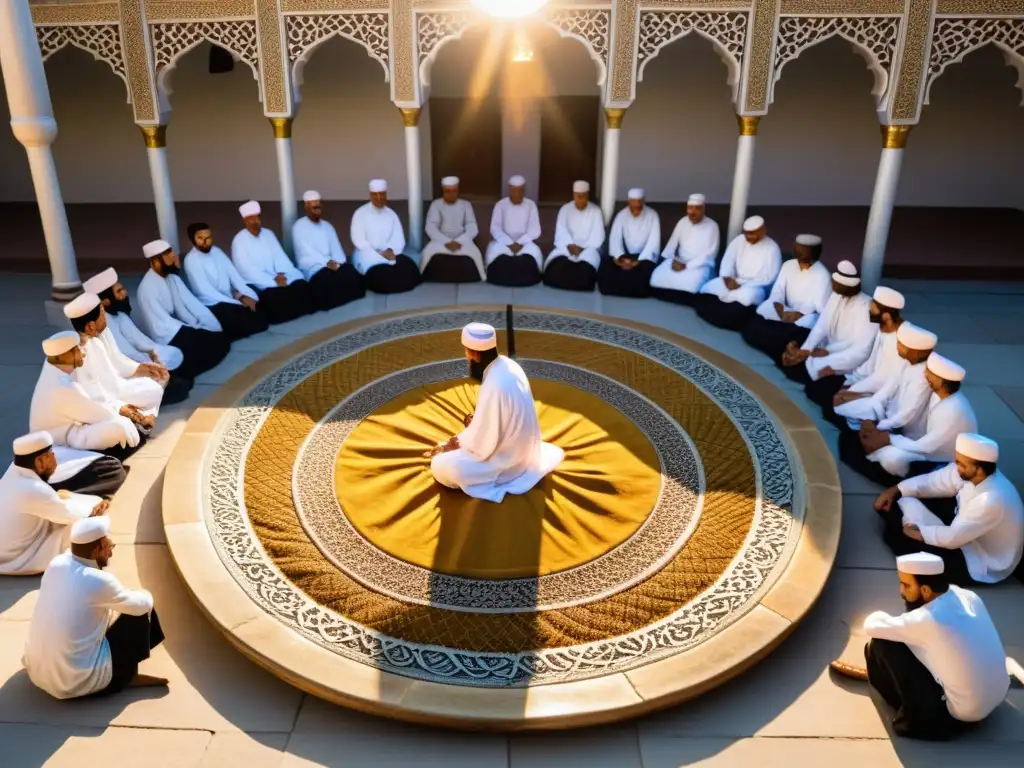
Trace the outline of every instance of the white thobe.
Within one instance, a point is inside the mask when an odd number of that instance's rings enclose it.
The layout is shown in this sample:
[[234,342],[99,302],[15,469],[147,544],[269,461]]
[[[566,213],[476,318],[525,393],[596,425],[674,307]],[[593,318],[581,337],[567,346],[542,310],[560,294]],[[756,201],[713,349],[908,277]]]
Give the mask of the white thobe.
[[910,463],[917,461],[946,462],[952,461],[955,453],[955,443],[958,435],[965,432],[976,433],[978,428],[976,414],[963,392],[958,392],[942,400],[935,393],[931,396],[923,435],[916,439],[896,434],[890,434],[890,444],[868,455],[867,458],[878,463],[891,474],[904,478],[908,472]]
[[893,392],[898,384],[900,375],[907,362],[899,356],[896,331],[883,332],[879,329],[875,337],[868,359],[853,371],[845,375],[844,385],[854,392],[872,394],[878,393],[888,386]]
[[[358,272],[365,275],[368,270],[376,266],[396,264],[398,256],[403,255],[406,245],[406,240],[402,224],[397,214],[389,207],[378,208],[369,202],[356,210],[351,221],[350,234],[354,249],[352,263]],[[396,256],[395,261],[389,260],[380,254],[390,249]],[[409,253],[404,255],[413,258]]]
[[471,425],[458,436],[460,448],[433,457],[431,468],[435,478],[445,486],[461,489],[470,496],[497,503],[501,502],[506,494],[524,494],[558,466],[564,456],[563,450],[555,445],[542,442],[539,422],[528,378],[519,364],[504,356],[500,356],[485,369]]
[[657,262],[661,246],[660,229],[660,217],[653,209],[645,205],[636,217],[628,207],[619,212],[613,222],[609,238],[609,254],[614,260],[626,255],[636,255],[639,261]]
[[922,362],[914,365],[904,364],[894,387],[885,387],[870,397],[851,401],[836,407],[835,413],[846,418],[851,429],[860,430],[861,421],[866,420],[877,422],[876,427],[881,431],[900,431],[905,437],[916,438],[924,434],[928,407],[933,393],[925,375],[926,364]]
[[168,344],[183,326],[195,329],[217,332],[222,331],[222,327],[211,311],[198,300],[185,283],[178,275],[162,276],[150,269],[140,283],[137,293],[139,307],[140,321],[145,332],[158,343]]
[[306,216],[296,221],[292,231],[293,247],[297,265],[307,281],[333,261],[340,265],[346,263],[346,257],[335,228],[331,223],[324,220],[314,222]]
[[425,271],[431,259],[438,254],[451,254],[447,247],[449,242],[457,242],[460,246],[458,253],[469,257],[477,267],[481,280],[487,280],[482,254],[474,241],[480,232],[472,204],[460,198],[450,205],[442,198],[433,201],[426,216],[425,231],[429,241],[421,254],[420,271]]
[[91,515],[93,508],[102,501],[99,497],[71,492],[64,498],[32,470],[16,466],[12,463],[0,480],[0,575],[31,575],[43,572],[50,561],[67,548],[72,524]]
[[780,321],[775,303],[782,304],[786,312],[800,312],[803,316],[794,324],[800,328],[812,329],[825,308],[832,293],[831,284],[831,273],[821,262],[815,262],[806,269],[801,269],[798,261],[794,259],[784,263],[767,299],[758,306],[757,315],[771,321]]
[[139,410],[157,415],[163,395],[163,386],[149,377],[132,377],[139,364],[121,353],[108,326],[98,337],[89,339],[84,346],[84,364],[71,375],[94,400],[111,400],[136,406]]
[[38,687],[58,699],[76,698],[100,691],[110,683],[112,672],[110,648],[105,636],[107,630],[119,614],[142,616],[153,610],[153,598],[147,590],[129,590],[110,572],[99,569],[96,563],[65,552],[53,559],[44,573],[30,626],[22,664],[32,682]]
[[1006,670],[1006,651],[981,597],[969,590],[954,585],[945,593],[921,607],[898,616],[891,616],[879,610],[865,618],[864,631],[872,638],[905,644],[942,687],[949,712],[956,719],[965,722],[976,722],[984,719],[1003,702],[1009,688],[1009,677]]
[[[656,288],[697,293],[710,278],[713,273],[716,259],[720,245],[720,232],[717,222],[705,216],[699,223],[693,224],[688,217],[683,217],[677,224],[666,246],[662,251],[663,260],[652,275],[650,285]],[[672,268],[675,262],[684,264],[686,268],[678,272]]]
[[871,298],[862,292],[852,297],[844,297],[833,292],[801,349],[809,351],[822,347],[829,353],[823,357],[808,357],[805,363],[806,369],[812,380],[818,380],[821,370],[830,366],[836,373],[848,373],[858,368],[870,355],[878,326],[870,322],[870,310]]
[[49,432],[55,444],[83,450],[102,450],[116,446],[137,446],[140,438],[135,424],[118,413],[122,404],[114,402],[99,402],[92,400],[85,390],[68,375],[48,362],[44,362],[33,393],[30,407],[29,428],[32,432],[44,430]]
[[174,346],[158,344],[139,330],[129,315],[123,312],[113,313],[107,312],[108,327],[118,348],[124,355],[138,363],[148,363],[152,361],[150,353],[155,352],[161,364],[171,371],[177,369],[183,363],[183,354],[181,350]]
[[[767,236],[754,244],[750,244],[742,233],[730,243],[724,255],[718,277],[711,280],[703,286],[700,293],[714,295],[724,302],[737,302],[747,306],[758,305],[763,301],[779,273],[782,263],[781,252],[776,242]],[[737,280],[738,287],[732,291],[727,288],[724,281],[725,276]]]
[[303,279],[303,275],[290,260],[272,231],[263,226],[255,237],[246,228],[239,231],[233,239],[231,247],[231,261],[244,281],[258,290],[264,290],[278,287],[275,277],[279,274],[284,274],[288,285]]
[[541,229],[538,210],[534,201],[524,198],[520,204],[516,205],[507,197],[497,203],[493,209],[490,230],[492,240],[487,246],[485,260],[487,267],[500,256],[510,254],[509,246],[515,243],[523,246],[517,255],[534,257],[539,271],[542,267],[543,255],[535,241],[541,236]]
[[183,268],[190,288],[197,299],[205,306],[210,307],[219,304],[232,304],[241,306],[242,302],[235,298],[234,293],[237,292],[254,300],[259,300],[256,291],[248,285],[227,255],[217,246],[212,246],[210,251],[206,254],[194,247],[183,260]]
[[[978,485],[962,480],[954,462],[928,474],[904,480],[898,486],[903,497],[898,502],[903,515],[904,525],[915,524],[919,529],[926,544],[946,549],[962,549],[969,574],[977,582],[996,583],[1010,576],[1020,563],[1024,549],[1024,504],[1012,483],[998,470]],[[918,498],[948,498],[956,495],[956,513],[951,525],[946,525],[920,502]]]
[[[573,262],[581,261],[589,264],[596,270],[600,268],[601,256],[600,250],[604,243],[606,232],[600,207],[593,203],[588,203],[581,212],[573,201],[561,207],[557,216],[554,248],[545,261],[544,266],[545,270],[557,258],[567,258]],[[572,255],[568,249],[571,244],[583,249],[578,255]]]

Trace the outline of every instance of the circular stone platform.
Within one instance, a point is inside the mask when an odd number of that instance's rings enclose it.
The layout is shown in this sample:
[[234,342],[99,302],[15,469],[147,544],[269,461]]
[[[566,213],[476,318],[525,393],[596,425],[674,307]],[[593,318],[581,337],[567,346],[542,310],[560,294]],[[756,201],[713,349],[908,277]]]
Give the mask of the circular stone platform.
[[249,657],[301,689],[346,706],[402,719],[471,728],[520,729],[579,726],[629,717],[700,694],[734,676],[774,649],[811,607],[832,568],[839,536],[841,492],[830,452],[809,418],[781,392],[742,364],[682,337],[638,324],[555,310],[519,310],[516,314],[517,358],[531,378],[545,440],[565,449],[566,460],[532,492],[495,506],[437,486],[421,453],[459,429],[477,396],[458,342],[461,326],[473,320],[504,326],[504,310],[487,306],[362,319],[313,335],[259,361],[224,386],[192,417],[169,463],[164,486],[164,515],[168,544],[185,581],[210,619]]

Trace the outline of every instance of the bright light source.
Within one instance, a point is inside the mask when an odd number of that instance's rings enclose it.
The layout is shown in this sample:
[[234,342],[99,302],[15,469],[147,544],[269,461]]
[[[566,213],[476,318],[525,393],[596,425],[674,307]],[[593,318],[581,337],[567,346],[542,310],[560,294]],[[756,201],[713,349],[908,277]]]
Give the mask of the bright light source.
[[494,17],[503,18],[518,18],[528,16],[534,13],[546,4],[547,0],[472,0],[473,4],[482,11]]
[[534,57],[534,52],[527,36],[522,30],[517,30],[514,40],[512,62],[521,63],[533,61]]

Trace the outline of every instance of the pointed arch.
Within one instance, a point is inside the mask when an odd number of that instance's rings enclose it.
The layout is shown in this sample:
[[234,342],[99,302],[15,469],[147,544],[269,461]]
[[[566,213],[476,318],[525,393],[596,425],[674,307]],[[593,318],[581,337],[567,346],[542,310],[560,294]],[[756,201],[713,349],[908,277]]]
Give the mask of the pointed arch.
[[1006,64],[1016,69],[1018,73],[1017,88],[1022,91],[1022,105],[1024,105],[1024,19],[946,18],[938,18],[935,25],[928,76],[923,103],[929,105],[931,87],[949,66],[960,63],[970,54],[988,44],[995,46],[1003,53]]
[[126,103],[132,103],[131,92],[127,77],[122,50],[118,24],[96,24],[94,25],[59,26],[36,26],[37,38],[44,63],[56,53],[69,45],[89,53],[97,60],[105,62],[124,84],[126,91]]

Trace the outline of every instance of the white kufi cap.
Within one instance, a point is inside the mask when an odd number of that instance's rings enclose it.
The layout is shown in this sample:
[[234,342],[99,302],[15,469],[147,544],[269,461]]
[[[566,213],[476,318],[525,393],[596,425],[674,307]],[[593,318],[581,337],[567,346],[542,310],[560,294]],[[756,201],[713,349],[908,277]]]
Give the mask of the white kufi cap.
[[80,344],[80,335],[75,331],[61,331],[45,339],[42,343],[42,347],[44,354],[48,357],[56,357],[69,351]]
[[309,190],[304,193],[302,198],[304,202],[309,202],[318,201],[322,199],[319,192],[314,190]]
[[589,182],[580,180],[582,181],[576,181],[573,186],[573,193],[589,193],[591,188]]
[[242,218],[258,215],[261,213],[261,206],[257,201],[251,200],[238,207],[239,212]]
[[69,319],[76,319],[84,316],[94,311],[100,305],[100,299],[95,293],[83,293],[70,302],[64,305],[63,310],[64,315]]
[[84,290],[89,293],[98,294],[113,287],[118,281],[118,277],[115,269],[111,267],[101,272],[83,283]]
[[897,331],[897,341],[914,350],[925,351],[934,349],[938,341],[937,335],[909,322],[904,322]]
[[510,178],[508,182],[509,186],[514,187],[520,187],[525,186],[526,182],[525,178],[521,175],[515,175]]
[[165,241],[161,240],[157,240],[147,243],[143,248],[144,258],[151,259],[160,255],[172,249],[171,245]]
[[372,193],[379,193],[386,192],[388,189],[387,181],[383,179],[373,179],[369,184],[369,191]]
[[904,573],[912,575],[931,576],[943,574],[945,567],[942,558],[934,554],[919,552],[898,557],[896,561],[898,570]]
[[856,268],[849,260],[843,260],[837,266],[837,271],[832,274],[832,279],[839,284],[853,287],[859,285],[861,281]]
[[447,176],[441,179],[441,187],[454,187],[460,185],[460,179],[456,176]]
[[873,298],[877,303],[885,307],[896,310],[902,310],[905,305],[905,297],[899,292],[887,287],[879,286],[874,291]]
[[744,232],[753,232],[762,228],[766,224],[762,216],[753,216],[746,219],[743,224],[743,228]]
[[795,242],[800,245],[811,247],[819,246],[822,242],[822,238],[819,236],[811,234],[803,234],[798,235]]
[[691,194],[688,198],[687,205],[702,206],[706,204],[706,199],[705,195],[697,193],[698,194]]
[[492,349],[497,346],[496,334],[495,328],[490,325],[482,323],[470,323],[462,329],[462,343],[465,348],[477,351],[484,351]]
[[52,437],[48,431],[39,431],[16,438],[13,442],[13,453],[17,456],[24,456],[39,452],[52,447],[53,443]]
[[70,543],[78,545],[89,544],[100,540],[109,534],[111,527],[110,517],[104,514],[80,520],[73,524],[70,535]]
[[997,462],[999,457],[999,446],[995,441],[975,433],[962,433],[956,438],[955,451],[974,460],[986,462]]
[[628,199],[637,200],[641,200],[645,199],[645,190],[641,188],[631,188],[628,193]]
[[958,382],[963,381],[966,375],[966,370],[961,366],[934,351],[928,358],[927,363],[927,369],[944,380]]

